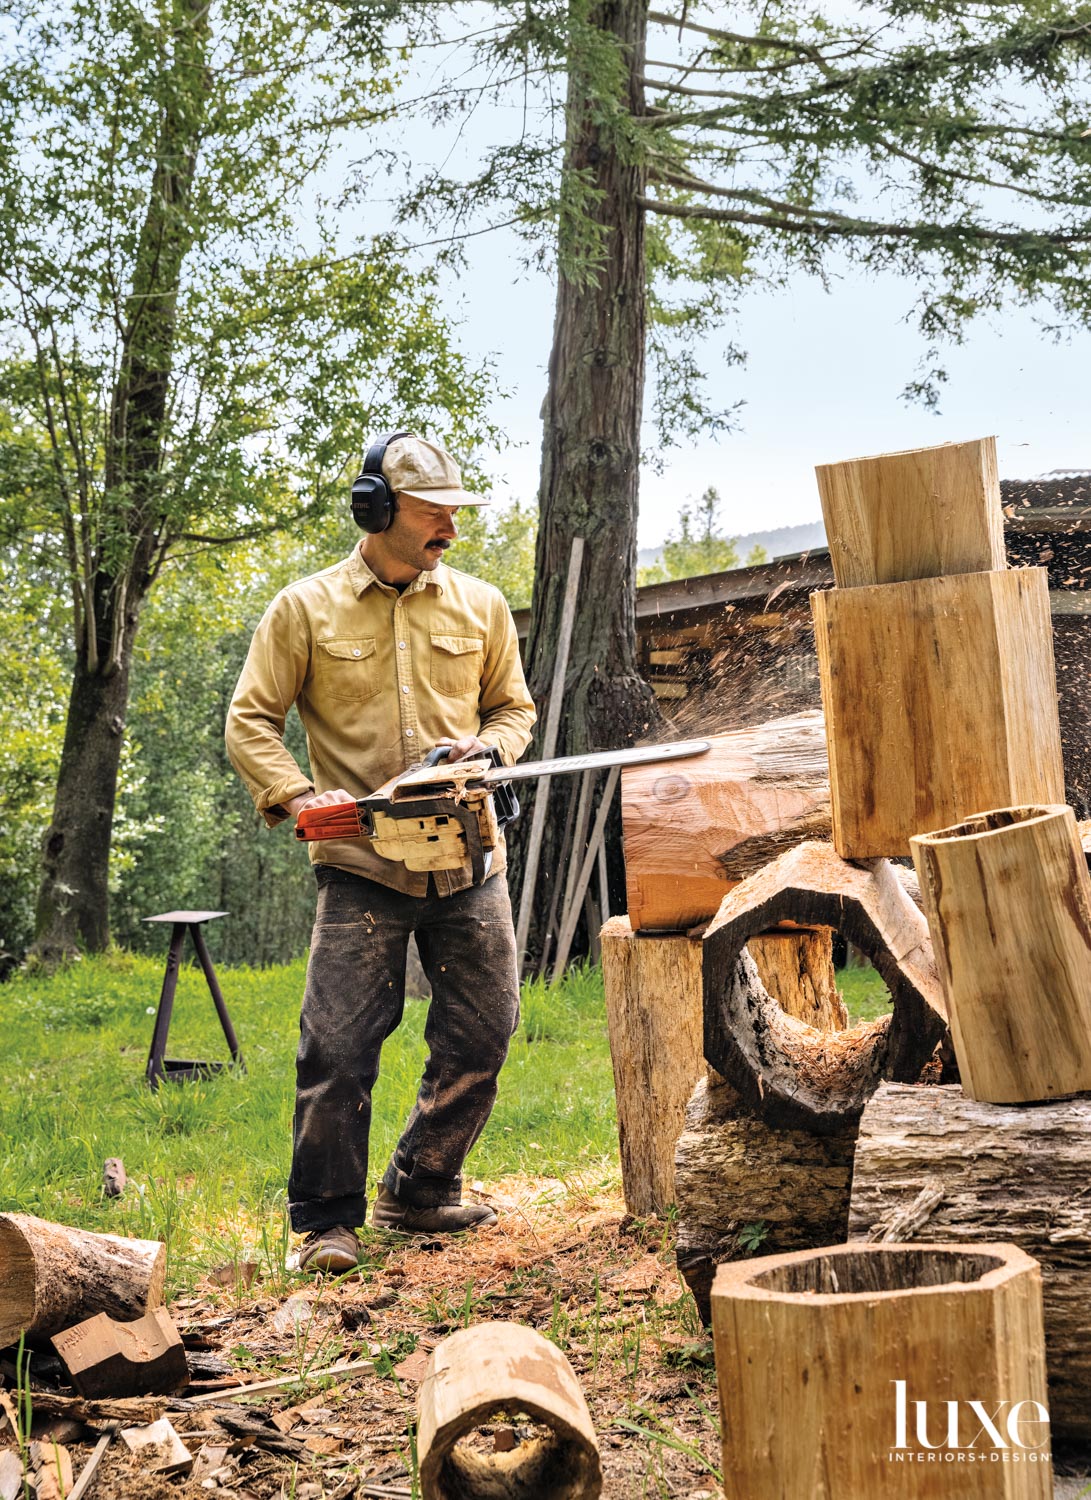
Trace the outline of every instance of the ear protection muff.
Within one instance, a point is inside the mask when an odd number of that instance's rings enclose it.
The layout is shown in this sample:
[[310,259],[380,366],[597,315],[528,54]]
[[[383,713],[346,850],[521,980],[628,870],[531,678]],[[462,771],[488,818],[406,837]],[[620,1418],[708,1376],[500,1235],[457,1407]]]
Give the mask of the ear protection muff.
[[388,446],[399,438],[411,436],[409,431],[396,431],[386,435],[370,446],[365,456],[361,472],[353,483],[351,493],[351,511],[356,524],[367,533],[374,534],[386,530],[392,523],[396,508],[395,497],[382,471],[382,464]]

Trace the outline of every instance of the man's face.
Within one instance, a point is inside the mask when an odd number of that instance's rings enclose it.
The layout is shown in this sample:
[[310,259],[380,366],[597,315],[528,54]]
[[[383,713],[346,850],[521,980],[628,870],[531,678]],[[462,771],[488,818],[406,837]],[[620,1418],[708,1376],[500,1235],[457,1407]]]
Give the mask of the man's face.
[[413,496],[397,494],[395,518],[384,536],[389,551],[401,562],[422,571],[432,571],[437,567],[446,549],[458,536],[454,518],[458,508],[432,504]]

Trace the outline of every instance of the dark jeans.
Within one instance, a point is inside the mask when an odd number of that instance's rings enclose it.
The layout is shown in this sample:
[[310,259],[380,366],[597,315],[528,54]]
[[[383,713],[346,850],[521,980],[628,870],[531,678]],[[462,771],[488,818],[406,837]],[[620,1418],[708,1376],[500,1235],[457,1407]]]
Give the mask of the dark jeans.
[[450,896],[412,897],[331,866],[317,866],[318,905],[302,1008],[292,1166],[287,1189],[292,1225],[299,1232],[364,1222],[372,1088],[378,1075],[381,1047],[403,1018],[407,939],[415,932],[422,965],[433,989],[424,1037],[430,1050],[416,1102],[382,1181],[400,1200],[418,1207],[460,1202],[462,1164],[490,1116],[497,1092],[496,1081],[519,1017],[517,961],[509,895],[503,874]]

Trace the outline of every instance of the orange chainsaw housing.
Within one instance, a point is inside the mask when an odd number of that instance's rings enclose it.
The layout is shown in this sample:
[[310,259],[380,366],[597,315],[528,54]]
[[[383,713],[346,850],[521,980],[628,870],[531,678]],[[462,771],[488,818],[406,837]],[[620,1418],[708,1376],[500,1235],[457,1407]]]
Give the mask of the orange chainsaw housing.
[[299,813],[296,823],[296,838],[305,841],[351,839],[363,837],[366,830],[356,801],[352,801],[305,809]]

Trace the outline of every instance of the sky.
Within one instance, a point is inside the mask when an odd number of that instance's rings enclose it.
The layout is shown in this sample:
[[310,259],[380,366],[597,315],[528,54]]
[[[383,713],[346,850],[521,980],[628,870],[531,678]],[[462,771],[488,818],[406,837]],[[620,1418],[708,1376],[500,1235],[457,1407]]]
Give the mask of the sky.
[[[1026,478],[1060,468],[1091,468],[1091,330],[1058,345],[1038,329],[1032,308],[1011,308],[1003,317],[971,325],[963,345],[941,352],[948,375],[938,414],[900,399],[926,349],[907,316],[918,295],[914,284],[896,276],[867,276],[848,266],[825,287],[800,271],[786,290],[748,292],[729,323],[699,349],[711,406],[727,408],[742,400],[736,432],[671,448],[662,472],[642,472],[638,545],[657,546],[676,529],[678,510],[712,484],[721,492],[723,529],[732,536],[820,519],[814,464],[995,434],[1001,478]],[[493,498],[533,501],[537,491],[542,406],[553,321],[554,287],[550,276],[520,268],[525,245],[508,229],[469,241],[467,268],[445,287],[444,302],[468,354],[491,362],[505,395],[493,412],[510,445],[482,458],[496,480]],[[450,174],[471,173],[483,151],[518,132],[521,111],[496,103],[439,127],[417,119],[403,126],[399,144],[416,167],[441,162]],[[444,53],[436,51],[407,77],[404,88],[417,97],[443,78]],[[732,342],[749,354],[745,365],[728,365],[723,353]],[[376,183],[377,218],[387,212],[389,187]]]

